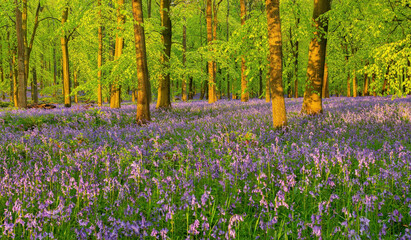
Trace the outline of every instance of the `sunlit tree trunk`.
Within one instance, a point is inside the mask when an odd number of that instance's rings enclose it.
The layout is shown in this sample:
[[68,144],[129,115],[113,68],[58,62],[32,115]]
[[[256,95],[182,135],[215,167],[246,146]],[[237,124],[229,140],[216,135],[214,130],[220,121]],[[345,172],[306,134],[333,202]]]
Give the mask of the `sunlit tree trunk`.
[[[208,61],[208,86],[209,84],[208,91],[208,96],[209,94],[208,102],[211,103],[215,103],[216,87],[214,80],[215,80],[214,73],[214,62],[212,61]],[[212,15],[212,2],[211,0],[207,0],[206,3],[206,13],[207,33],[207,41],[209,45],[211,46],[213,40],[213,33],[212,20],[213,22]],[[210,46],[210,50],[210,51],[214,51],[211,48]]]
[[[111,86],[110,103],[110,107],[113,108],[120,108],[121,106],[121,85],[118,77],[117,76],[114,82],[113,82]],[[124,6],[124,0],[118,0],[117,19],[118,29],[122,31],[125,19],[124,15],[122,13]],[[124,38],[119,34],[116,35],[116,37],[114,61],[118,60],[122,54]]]
[[17,67],[18,65],[18,76],[17,80],[18,84],[18,90],[17,107],[20,108],[25,108],[27,105],[26,93],[25,76],[25,59],[24,54],[25,56],[24,37],[24,32],[22,27],[23,23],[22,18],[22,13],[19,8],[19,6],[17,0],[16,1],[16,26],[17,42],[18,62]]
[[[247,88],[247,83],[246,68],[246,64],[244,56],[242,56],[241,61],[241,101],[243,102],[247,102],[249,99],[249,94]],[[245,0],[240,0],[241,20],[241,25],[243,26],[245,25],[246,15],[246,9]]]
[[[98,44],[99,42],[98,51],[98,81],[97,98],[98,106],[100,106],[101,107],[103,102],[102,95],[102,86],[101,82],[102,78],[102,69],[101,71],[102,63],[103,47],[103,43],[102,24],[101,10],[100,8],[99,11],[99,21],[100,21],[98,29]],[[101,0],[98,0],[98,6],[101,8]]]
[[282,41],[281,34],[280,11],[280,0],[266,0],[267,21],[268,33],[269,48],[270,56],[270,85],[272,105],[273,117],[273,122],[274,128],[278,128],[287,125],[286,113],[284,96],[284,92],[282,84]]
[[[184,18],[183,32],[183,38],[182,42],[183,48],[183,63],[184,69],[186,66],[186,51],[187,47],[186,40],[186,21]],[[187,101],[187,97],[186,76],[184,75],[182,79],[182,90],[181,88],[182,96],[182,101]]]
[[137,123],[142,124],[149,122],[151,120],[150,117],[149,100],[148,91],[150,91],[149,86],[149,79],[147,67],[146,49],[145,40],[145,35],[143,25],[144,21],[143,19],[142,4],[142,0],[133,0],[132,2],[133,16],[135,21],[134,26],[135,46],[136,52],[137,74],[138,85],[137,104],[137,110],[136,119]]
[[302,109],[302,113],[313,115],[317,114],[322,113],[322,101],[321,97],[322,91],[322,86],[324,75],[325,56],[326,50],[326,39],[324,35],[320,33],[321,29],[325,32],[327,32],[328,27],[326,19],[320,19],[318,18],[329,10],[330,10],[331,4],[331,0],[314,0],[314,6],[313,17],[316,29],[315,35],[310,44],[309,53],[309,60],[307,70],[307,77],[308,77],[305,91]]
[[[219,4],[221,3],[221,0],[217,3],[215,2],[218,0],[214,0],[213,3],[213,25],[212,23],[213,29],[213,41],[216,41],[217,39],[217,33],[218,19],[217,17]],[[219,93],[221,90],[219,86],[217,94],[217,83],[216,79],[217,73],[217,64],[214,60],[213,62],[213,78],[214,88],[213,93],[214,91],[213,98],[213,102],[216,102],[218,98],[219,99],[218,95],[220,95]]]
[[[66,34],[65,35],[64,31],[61,37],[62,57],[62,63],[63,83],[63,89],[64,101],[65,107],[71,107],[71,98],[70,94],[71,94],[70,82],[69,61],[68,44],[68,40]],[[65,7],[63,11],[61,23],[64,26],[67,20],[68,16],[68,7]]]
[[18,107],[18,102],[19,96],[18,98],[19,93],[19,89],[18,78],[17,64],[16,53],[14,53],[12,60],[12,69],[11,74],[12,74],[13,92],[13,97],[14,107]]
[[170,0],[160,0],[160,6],[161,26],[163,27],[161,39],[165,49],[161,56],[160,60],[163,68],[166,73],[161,73],[159,80],[158,96],[156,108],[161,108],[166,109],[171,108],[171,103],[170,99],[171,91],[170,83],[169,62],[171,52],[172,36],[172,25],[171,20],[169,16],[170,6]]
[[369,96],[368,88],[369,86],[369,81],[368,74],[365,74],[364,77],[365,81],[364,79],[364,87],[363,96]]

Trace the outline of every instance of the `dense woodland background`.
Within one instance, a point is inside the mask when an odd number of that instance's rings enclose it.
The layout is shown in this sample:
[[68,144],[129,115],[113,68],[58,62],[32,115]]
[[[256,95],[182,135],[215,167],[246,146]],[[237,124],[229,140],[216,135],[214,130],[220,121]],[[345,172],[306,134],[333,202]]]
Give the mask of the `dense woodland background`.
[[[68,60],[69,91],[74,102],[82,101],[110,102],[114,86],[121,86],[121,100],[134,100],[137,86],[137,73],[133,15],[131,1],[117,0],[74,0],[70,1],[58,0],[0,0],[0,91],[3,102],[7,98],[17,106],[18,88],[18,54],[17,23],[21,22],[25,57],[25,87],[29,101],[38,102],[38,95],[44,97],[43,101],[62,102],[64,90],[63,82],[65,61]],[[196,1],[143,0],[143,7],[146,54],[152,101],[157,100],[161,76],[170,75],[170,88],[169,99],[187,100],[196,97],[202,99],[208,98],[209,74],[208,61],[215,61],[215,76],[216,98],[239,98],[244,91],[241,87],[241,79],[246,80],[246,90],[250,97],[269,97],[268,84],[268,51],[266,2],[256,0],[234,1],[230,0]],[[333,0],[329,11],[319,17],[328,21],[326,64],[322,96],[395,95],[401,96],[410,92],[411,24],[411,0]],[[306,82],[309,45],[316,31],[313,25],[313,0],[281,0],[280,5],[282,44],[282,77],[285,95],[289,97],[303,96]],[[213,35],[212,42],[207,41],[206,9],[211,3]],[[164,12],[172,22],[162,22],[160,6],[164,6]],[[161,40],[164,33],[171,34],[171,45]],[[122,40],[120,53],[116,54],[116,42]],[[99,82],[102,90],[102,100],[98,101]],[[169,59],[167,53],[165,45],[171,47]],[[67,54],[63,45],[67,43]]]

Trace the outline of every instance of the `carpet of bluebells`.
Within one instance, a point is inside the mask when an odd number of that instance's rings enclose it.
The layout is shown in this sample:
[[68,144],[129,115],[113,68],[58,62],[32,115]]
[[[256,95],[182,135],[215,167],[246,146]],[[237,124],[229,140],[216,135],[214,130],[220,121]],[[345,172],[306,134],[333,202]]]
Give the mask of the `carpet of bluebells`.
[[247,103],[221,100],[211,106],[205,102],[174,103],[171,111],[152,110],[153,123],[141,127],[134,123],[136,107],[130,104],[119,109],[73,107],[69,109],[59,108],[51,110],[0,111],[0,239],[18,238],[33,239],[411,239],[411,97],[393,100],[381,97],[360,98],[331,98],[323,102],[325,113],[317,117],[299,115],[303,99],[286,99],[289,126],[279,131],[272,128],[271,104],[258,99]]

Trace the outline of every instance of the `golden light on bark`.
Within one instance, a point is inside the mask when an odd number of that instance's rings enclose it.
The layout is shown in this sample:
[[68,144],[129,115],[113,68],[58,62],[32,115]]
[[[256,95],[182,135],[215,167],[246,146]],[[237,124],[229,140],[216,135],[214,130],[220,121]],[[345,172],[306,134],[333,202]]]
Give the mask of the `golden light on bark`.
[[281,34],[280,11],[279,7],[281,1],[277,0],[266,0],[267,21],[268,31],[269,50],[270,54],[269,60],[270,66],[270,79],[269,83],[271,92],[272,109],[273,113],[273,124],[275,128],[279,128],[287,125],[286,111],[285,107],[284,92],[282,84],[282,39]]
[[322,101],[321,97],[322,91],[322,87],[324,75],[325,56],[326,48],[326,39],[324,35],[320,33],[320,28],[327,32],[327,19],[319,19],[319,17],[330,9],[331,0],[314,0],[314,5],[313,18],[316,29],[314,33],[314,37],[311,41],[309,49],[309,58],[307,70],[307,80],[302,109],[302,113],[313,115],[317,114],[322,113]]

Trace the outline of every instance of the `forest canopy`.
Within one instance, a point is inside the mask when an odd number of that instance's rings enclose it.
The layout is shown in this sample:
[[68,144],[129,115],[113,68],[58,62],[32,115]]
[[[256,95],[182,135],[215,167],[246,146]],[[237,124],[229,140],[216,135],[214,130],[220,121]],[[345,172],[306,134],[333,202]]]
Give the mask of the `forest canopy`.
[[[17,14],[21,14],[22,36],[25,52],[25,89],[31,101],[38,102],[38,95],[51,97],[54,102],[68,94],[76,101],[98,101],[99,93],[96,86],[101,86],[101,101],[109,103],[114,86],[118,85],[122,101],[135,97],[137,86],[137,73],[134,31],[135,22],[131,1],[103,0],[72,1],[58,0],[1,0],[0,5],[0,61],[1,83],[0,88],[3,100],[7,97],[13,103],[17,98],[18,72],[18,37],[16,25],[19,21]],[[267,17],[265,2],[256,0],[237,1],[227,0],[200,1],[178,0],[168,1],[169,6],[163,5],[164,1],[144,0],[141,7],[144,18],[143,28],[145,34],[146,56],[149,83],[150,100],[158,99],[159,91],[163,78],[169,76],[171,101],[192,99],[197,93],[201,99],[209,97],[209,85],[216,89],[214,98],[235,98],[246,93],[251,97],[262,97],[267,93],[268,63]],[[327,86],[324,85],[323,97],[334,95],[356,96],[361,95],[385,95],[404,96],[411,91],[410,71],[411,47],[411,0],[335,0],[331,2],[331,9],[319,17],[320,21],[326,19],[328,31],[324,32],[324,28],[316,29],[312,13],[314,6],[312,0],[281,0],[280,5],[282,48],[282,79],[285,96],[302,96],[306,87],[309,46],[317,30],[323,33],[327,40],[326,55]],[[209,14],[212,28],[211,40],[208,36],[207,18]],[[121,53],[116,54],[116,43],[122,38]],[[168,46],[162,39],[166,35],[170,37]],[[69,80],[65,87],[63,83],[65,74]],[[63,38],[67,47],[67,51],[62,50]],[[207,7],[211,3],[209,13]],[[213,64],[210,69],[208,62]]]

